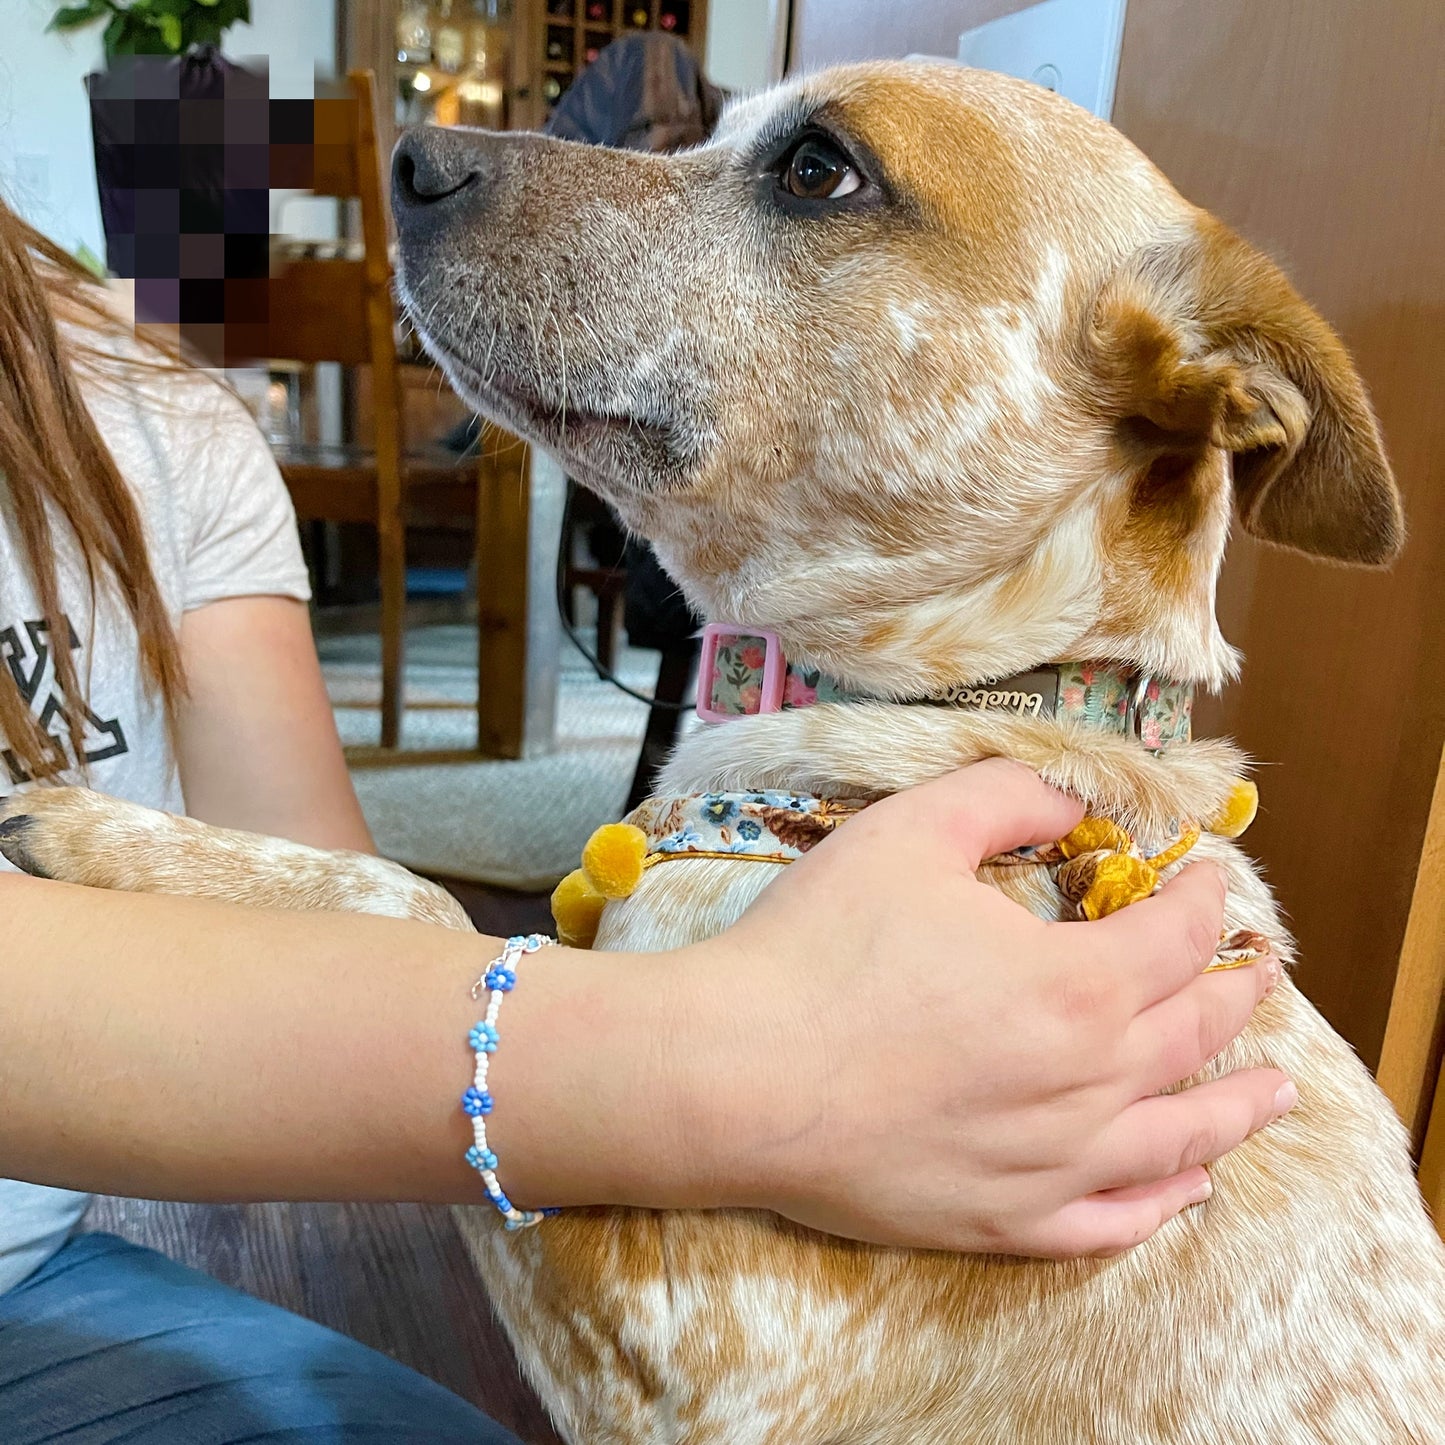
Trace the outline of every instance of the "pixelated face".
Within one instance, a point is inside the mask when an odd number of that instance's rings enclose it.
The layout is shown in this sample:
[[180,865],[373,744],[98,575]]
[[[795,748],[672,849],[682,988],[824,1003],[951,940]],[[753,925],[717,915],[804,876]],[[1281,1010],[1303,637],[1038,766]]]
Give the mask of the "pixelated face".
[[[570,474],[612,501],[706,613],[778,629],[795,650],[861,685],[911,691],[1158,633],[1189,613],[1185,647],[1152,642],[1151,665],[1218,681],[1232,661],[1212,622],[1212,585],[1230,515],[1228,443],[1208,435],[1160,447],[1122,411],[1135,403],[1117,357],[1096,354],[1116,319],[1100,298],[1133,257],[1150,248],[1207,248],[1203,220],[1121,135],[1053,95],[1000,76],[948,67],[885,64],[826,72],[733,107],[708,146],[667,158],[608,151],[530,137],[415,131],[397,151],[394,197],[400,227],[402,293],[417,329],[460,390],[490,416],[553,452]],[[1148,369],[1156,339],[1128,334],[1123,370]],[[1187,277],[1155,301],[1187,306]]]

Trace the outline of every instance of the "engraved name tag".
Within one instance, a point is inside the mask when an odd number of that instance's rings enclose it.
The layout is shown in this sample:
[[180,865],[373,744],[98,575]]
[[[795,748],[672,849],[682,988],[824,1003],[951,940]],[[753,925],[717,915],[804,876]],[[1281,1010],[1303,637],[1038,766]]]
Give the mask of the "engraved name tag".
[[1057,673],[1052,671],[1038,671],[975,686],[959,686],[950,689],[935,699],[939,704],[969,710],[998,710],[1035,718],[1051,718],[1056,714],[1059,686]]

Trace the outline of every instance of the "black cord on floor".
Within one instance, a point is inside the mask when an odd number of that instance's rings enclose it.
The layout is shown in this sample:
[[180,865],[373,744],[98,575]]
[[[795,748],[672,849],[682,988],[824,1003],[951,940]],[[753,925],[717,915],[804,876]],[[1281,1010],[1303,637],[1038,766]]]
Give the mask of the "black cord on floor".
[[555,598],[559,622],[564,632],[573,645],[592,667],[598,678],[614,686],[627,695],[659,711],[684,712],[695,710],[695,702],[679,703],[647,695],[632,688],[606,667],[581,639],[567,617],[566,578],[567,559],[565,550],[570,539],[569,533],[574,493],[569,481],[567,488],[561,525],[555,573]]

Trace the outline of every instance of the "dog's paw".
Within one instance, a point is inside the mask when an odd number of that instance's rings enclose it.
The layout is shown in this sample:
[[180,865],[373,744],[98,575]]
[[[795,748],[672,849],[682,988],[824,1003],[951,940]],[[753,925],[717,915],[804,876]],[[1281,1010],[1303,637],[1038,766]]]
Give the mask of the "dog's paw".
[[109,875],[123,859],[126,841],[135,841],[141,820],[152,816],[148,810],[81,787],[43,788],[0,799],[0,854],[17,868],[35,877],[107,887],[119,886]]
[[26,846],[26,835],[34,831],[33,819],[27,813],[8,813],[8,806],[12,800],[0,800],[0,854],[16,868],[37,877],[50,877]]

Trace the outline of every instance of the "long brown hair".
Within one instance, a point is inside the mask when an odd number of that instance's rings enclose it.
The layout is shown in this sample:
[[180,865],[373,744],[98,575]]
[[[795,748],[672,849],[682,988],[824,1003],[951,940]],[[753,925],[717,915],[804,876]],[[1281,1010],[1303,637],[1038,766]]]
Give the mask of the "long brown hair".
[[[69,645],[69,625],[57,578],[54,517],[69,531],[83,562],[93,604],[102,590],[110,588],[132,617],[139,640],[140,665],[145,683],[164,701],[169,717],[185,687],[178,642],[150,564],[137,504],[82,399],[76,370],[96,370],[107,365],[107,349],[71,343],[56,323],[60,317],[98,340],[127,328],[89,272],[0,202],[0,515],[14,525],[53,644],[50,650],[77,764],[84,769],[84,705],[87,698]],[[0,664],[0,736],[32,778],[57,772],[54,744],[43,733],[11,671]],[[158,350],[157,364],[173,364]]]

